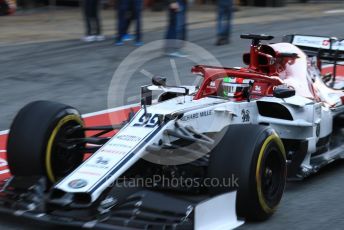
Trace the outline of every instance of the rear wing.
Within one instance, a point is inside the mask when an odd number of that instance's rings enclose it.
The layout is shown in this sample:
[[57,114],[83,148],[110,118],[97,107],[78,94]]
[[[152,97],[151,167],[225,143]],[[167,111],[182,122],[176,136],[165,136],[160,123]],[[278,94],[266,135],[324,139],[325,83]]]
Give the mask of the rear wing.
[[294,35],[290,35],[284,36],[283,41],[293,44],[297,46],[301,49],[309,56],[316,56],[323,60],[334,61],[344,61],[344,39],[341,39],[333,37],[318,36],[308,35],[300,35],[296,34]]
[[301,35],[295,34],[297,35],[290,35],[284,36],[283,41],[288,42],[295,45],[304,51],[308,56],[317,58],[317,64],[320,71],[323,65],[329,65],[334,67],[331,72],[324,75],[323,80],[324,82],[329,84],[332,88],[336,83],[336,77],[339,66],[344,66],[344,38],[340,39],[333,37],[316,36],[308,35]]

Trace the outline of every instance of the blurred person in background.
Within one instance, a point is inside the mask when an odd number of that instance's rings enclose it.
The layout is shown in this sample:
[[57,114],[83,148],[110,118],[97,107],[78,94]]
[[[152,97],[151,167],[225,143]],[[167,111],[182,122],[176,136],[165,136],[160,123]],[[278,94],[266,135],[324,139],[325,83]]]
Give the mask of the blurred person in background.
[[[124,45],[124,41],[135,40],[135,46],[139,46],[143,45],[142,38],[141,28],[142,26],[142,18],[143,0],[119,0],[117,10],[118,8],[118,14],[117,12],[118,19],[116,43],[115,44],[119,46],[120,45]],[[135,37],[129,34],[128,33],[129,28],[132,21],[135,21],[136,23]]]
[[217,40],[215,44],[216,45],[218,46],[223,45],[230,43],[231,26],[231,22],[233,6],[233,0],[218,0],[218,5],[217,9],[218,13],[217,18]]
[[177,57],[183,57],[188,56],[180,51],[183,45],[183,41],[186,40],[186,36],[187,30],[186,26],[187,24],[186,20],[187,6],[187,0],[168,0],[168,23],[166,35],[166,40],[167,38],[165,50],[168,56]]
[[9,7],[8,3],[4,0],[0,0],[0,16],[8,15],[9,13]]
[[105,38],[101,33],[100,11],[101,0],[83,0],[83,11],[85,20],[86,30],[86,36],[81,39],[86,42],[101,41],[105,40]]
[[8,15],[13,14],[15,13],[16,9],[16,1],[14,0],[0,0],[0,16]]

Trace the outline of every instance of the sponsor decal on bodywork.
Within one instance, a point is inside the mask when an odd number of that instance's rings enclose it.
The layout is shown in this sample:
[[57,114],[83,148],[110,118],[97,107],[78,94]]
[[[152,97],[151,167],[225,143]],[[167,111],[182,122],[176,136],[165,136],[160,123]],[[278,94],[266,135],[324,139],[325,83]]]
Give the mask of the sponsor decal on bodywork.
[[130,142],[137,142],[141,140],[141,137],[136,136],[132,135],[120,135],[116,136],[116,138],[117,139]]
[[241,116],[242,114],[242,122],[249,122],[250,120],[250,111],[248,110],[242,109]]
[[213,110],[212,112],[212,110],[207,110],[205,111],[201,111],[196,113],[188,114],[182,117],[181,119],[182,121],[186,121],[199,118],[204,117],[206,117],[212,115]]
[[[299,35],[295,35],[292,43],[295,45],[300,46],[311,47],[315,48],[330,49],[331,44],[330,39],[331,38],[325,37],[309,36]],[[337,50],[344,50],[344,41],[334,41],[332,45],[332,49]]]
[[83,179],[75,179],[77,180],[73,180],[68,183],[68,185],[70,188],[77,189],[85,187],[87,185],[87,181]]
[[[78,192],[84,192],[96,190],[100,185],[101,187],[104,179],[106,181],[117,172],[119,166],[129,161],[138,151],[142,151],[142,148],[138,148],[145,140],[151,136],[154,131],[159,127],[157,126],[154,127],[140,126],[135,125],[139,123],[143,113],[143,110],[133,122],[125,127],[113,137],[102,147],[81,165],[73,172],[58,184],[55,187],[65,191]],[[70,182],[82,178],[87,174],[88,184],[79,188],[73,188],[72,191],[70,186],[68,186]]]

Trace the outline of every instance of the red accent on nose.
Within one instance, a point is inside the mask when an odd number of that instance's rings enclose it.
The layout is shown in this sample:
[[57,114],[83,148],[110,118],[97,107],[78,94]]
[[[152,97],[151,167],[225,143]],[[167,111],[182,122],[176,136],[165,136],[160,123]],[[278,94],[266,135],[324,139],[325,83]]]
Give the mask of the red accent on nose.
[[236,81],[237,79],[237,83],[242,84],[244,79],[242,78],[237,78]]
[[342,96],[341,99],[343,106],[344,104],[344,96]]

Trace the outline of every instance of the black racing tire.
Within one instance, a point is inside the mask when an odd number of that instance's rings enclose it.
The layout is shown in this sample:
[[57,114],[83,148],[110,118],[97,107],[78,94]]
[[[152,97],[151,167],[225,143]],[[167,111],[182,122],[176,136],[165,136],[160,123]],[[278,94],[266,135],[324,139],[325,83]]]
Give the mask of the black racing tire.
[[[236,190],[237,192],[236,208],[238,216],[249,221],[263,221],[270,217],[275,211],[282,197],[286,182],[286,161],[285,150],[282,142],[273,129],[267,126],[255,125],[231,125],[225,132],[223,137],[212,151],[210,155],[210,161],[208,169],[208,178],[217,178],[220,182],[229,178],[233,179],[230,185],[227,179],[226,186],[209,187],[209,192],[214,195]],[[237,177],[237,183],[233,183]]]
[[27,105],[20,110],[13,121],[11,125],[7,143],[7,158],[10,171],[12,175],[25,177],[28,176],[45,176],[53,183],[69,173],[81,164],[84,156],[80,149],[86,145],[82,143],[74,145],[70,150],[61,145],[61,140],[76,138],[82,138],[86,136],[82,128],[72,133],[66,132],[77,125],[83,127],[83,121],[78,111],[72,107],[60,103],[47,101],[35,101]]

